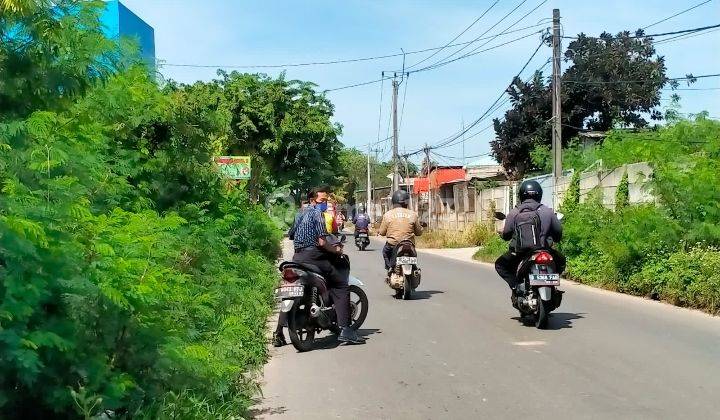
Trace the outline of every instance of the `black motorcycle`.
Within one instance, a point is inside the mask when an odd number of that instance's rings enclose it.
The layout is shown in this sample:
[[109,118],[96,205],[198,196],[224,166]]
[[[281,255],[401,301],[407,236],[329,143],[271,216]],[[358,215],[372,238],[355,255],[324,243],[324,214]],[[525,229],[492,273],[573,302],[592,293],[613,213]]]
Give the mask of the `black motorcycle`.
[[359,251],[364,251],[370,242],[369,236],[369,232],[368,228],[356,228],[355,233],[355,244]]
[[[549,313],[560,306],[564,291],[556,289],[560,284],[560,276],[552,256],[548,249],[538,249],[527,254],[522,260],[518,267],[516,274],[517,278],[521,280],[516,289],[513,305],[520,313],[522,319],[533,322],[538,329],[543,329],[547,328]],[[505,220],[505,214],[497,211],[494,216],[499,220]],[[562,214],[558,214],[558,218],[562,218]]]
[[[281,300],[281,311],[288,314],[288,329],[291,342],[296,349],[301,352],[312,350],[316,334],[326,330],[336,333],[340,332],[336,314],[326,281],[317,266],[287,261],[280,264],[279,268],[282,274],[281,286],[276,289],[276,297]],[[349,279],[350,307],[350,327],[356,330],[360,328],[367,316],[369,305],[367,296],[363,289],[363,283],[351,275]]]

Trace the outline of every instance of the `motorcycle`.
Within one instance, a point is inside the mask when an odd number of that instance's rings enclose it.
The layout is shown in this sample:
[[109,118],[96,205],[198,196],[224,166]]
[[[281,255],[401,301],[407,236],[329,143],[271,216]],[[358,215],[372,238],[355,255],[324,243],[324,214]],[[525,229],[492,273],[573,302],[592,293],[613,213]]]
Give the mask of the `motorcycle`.
[[421,271],[418,265],[417,253],[413,241],[406,240],[398,243],[393,251],[394,259],[394,265],[391,269],[386,281],[391,288],[395,290],[395,297],[399,299],[410,300],[413,291],[419,286],[421,278]]
[[[281,301],[280,311],[288,314],[288,328],[290,340],[295,348],[300,352],[312,350],[316,334],[326,330],[339,333],[340,329],[337,323],[337,318],[326,280],[317,266],[310,264],[304,264],[288,261],[280,264],[279,269],[282,274],[281,284],[275,291],[276,298]],[[367,317],[369,306],[368,298],[363,288],[364,284],[357,278],[350,276],[348,289],[350,294],[350,327],[356,330],[360,328]]]
[[359,251],[364,251],[370,242],[369,236],[369,232],[367,228],[357,228],[355,232],[355,244]]
[[[538,329],[547,329],[549,314],[560,306],[564,292],[558,289],[560,282],[560,275],[557,271],[553,258],[548,249],[539,249],[527,254],[522,260],[518,267],[516,274],[517,278],[522,280],[517,286],[514,306],[519,312],[523,320],[531,320]],[[497,211],[494,216],[499,220],[505,220],[506,215]],[[562,219],[562,214],[558,212],[558,218]]]

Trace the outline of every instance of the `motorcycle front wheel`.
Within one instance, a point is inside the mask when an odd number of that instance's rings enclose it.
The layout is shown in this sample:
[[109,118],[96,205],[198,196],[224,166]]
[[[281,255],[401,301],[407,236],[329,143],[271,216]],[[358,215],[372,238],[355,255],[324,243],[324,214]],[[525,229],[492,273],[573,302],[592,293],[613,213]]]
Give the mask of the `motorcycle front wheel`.
[[314,341],[315,329],[310,319],[310,306],[306,300],[301,301],[296,301],[288,315],[288,328],[290,339],[294,347],[300,352],[304,352],[312,350]]

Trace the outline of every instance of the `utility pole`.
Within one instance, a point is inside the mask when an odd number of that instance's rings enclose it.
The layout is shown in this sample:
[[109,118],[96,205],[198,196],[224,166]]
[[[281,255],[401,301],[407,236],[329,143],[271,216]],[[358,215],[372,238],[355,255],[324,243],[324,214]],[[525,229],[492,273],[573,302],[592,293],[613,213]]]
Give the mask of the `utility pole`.
[[405,180],[406,188],[408,192],[410,199],[410,209],[413,209],[413,205],[412,194],[410,190],[410,186],[407,183],[409,178],[408,159],[408,155],[404,155],[405,165]]
[[398,132],[397,109],[398,90],[399,82],[395,79],[393,79],[392,86],[393,90],[392,99],[392,104],[393,136],[393,171],[392,190],[393,192],[399,189],[399,170],[398,166],[399,162],[398,149]]
[[465,157],[465,131],[464,118],[463,116],[461,120],[462,122],[462,160],[463,168],[466,164]]
[[558,185],[559,179],[562,175],[562,156],[561,93],[561,49],[560,26],[560,14],[559,9],[553,9],[553,33],[552,37],[553,55],[552,109],[553,118],[552,133],[553,174],[553,207],[558,208]]
[[428,228],[432,230],[432,220],[433,200],[433,196],[429,176],[431,171],[430,164],[431,166],[430,153],[430,149],[426,143],[424,150],[426,158],[426,164],[428,183]]
[[372,197],[372,192],[371,169],[371,156],[370,158],[371,150],[371,144],[369,141],[367,152],[367,179],[366,202],[366,211],[369,216],[371,211]]

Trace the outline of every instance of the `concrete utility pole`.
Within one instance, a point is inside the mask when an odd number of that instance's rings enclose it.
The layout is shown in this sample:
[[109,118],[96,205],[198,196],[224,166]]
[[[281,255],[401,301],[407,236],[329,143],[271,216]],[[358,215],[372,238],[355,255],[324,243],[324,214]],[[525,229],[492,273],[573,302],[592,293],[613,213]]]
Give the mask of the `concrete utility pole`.
[[552,112],[553,116],[552,135],[553,175],[553,207],[558,208],[558,183],[559,179],[562,175],[562,148],[561,101],[561,48],[560,25],[560,14],[559,9],[553,9],[553,33],[552,37],[553,53],[553,71],[552,94]]
[[432,229],[432,220],[433,200],[433,196],[431,188],[429,175],[431,171],[430,164],[431,166],[430,153],[430,149],[426,143],[424,150],[426,157],[426,166],[428,182],[428,229]]
[[366,212],[371,215],[372,193],[371,169],[371,143],[368,143],[367,158],[367,179],[366,202]]
[[398,131],[397,108],[398,91],[399,83],[395,78],[392,83],[393,92],[392,99],[392,104],[393,136],[393,171],[392,190],[393,192],[399,189],[399,170],[398,166],[399,162],[398,149]]

